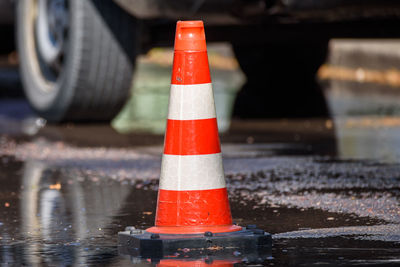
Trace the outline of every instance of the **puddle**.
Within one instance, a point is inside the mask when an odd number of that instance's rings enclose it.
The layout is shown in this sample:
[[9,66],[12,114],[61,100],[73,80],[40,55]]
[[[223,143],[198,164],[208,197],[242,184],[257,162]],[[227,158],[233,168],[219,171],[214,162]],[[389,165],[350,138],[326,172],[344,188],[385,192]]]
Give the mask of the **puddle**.
[[[242,225],[255,224],[273,234],[274,246],[270,254],[257,263],[246,262],[249,258],[236,252],[225,258],[209,255],[198,258],[179,258],[153,262],[119,255],[117,247],[117,233],[129,224],[141,229],[153,226],[157,192],[157,179],[116,179],[106,175],[100,176],[94,170],[82,168],[79,173],[68,166],[62,166],[57,162],[48,162],[36,159],[19,161],[12,157],[4,157],[0,158],[0,258],[0,262],[15,265],[37,266],[42,265],[106,265],[113,266],[130,265],[145,266],[149,265],[164,266],[212,266],[317,265],[349,265],[372,264],[399,265],[400,239],[399,214],[388,218],[377,212],[366,214],[359,212],[366,203],[363,199],[373,198],[376,202],[383,201],[382,206],[400,212],[388,202],[389,198],[368,189],[368,183],[386,182],[386,186],[398,184],[393,176],[398,170],[398,165],[392,165],[379,175],[365,183],[366,198],[361,196],[353,209],[345,209],[340,202],[331,203],[332,208],[327,204],[318,206],[315,199],[305,196],[315,194],[323,204],[327,193],[317,191],[316,187],[328,190],[334,187],[329,181],[331,174],[325,174],[327,160],[303,158],[289,165],[290,159],[255,158],[255,165],[271,160],[270,165],[264,164],[263,171],[247,174],[237,174],[234,167],[237,159],[233,157],[226,159],[227,171],[232,173],[227,178],[231,201],[233,220]],[[351,177],[345,172],[354,168],[354,164],[365,164],[374,169],[373,163],[339,162],[343,178],[334,177],[338,179],[348,179],[350,185],[361,187],[360,177]],[[314,166],[315,176],[321,178],[311,184],[301,180],[306,175],[296,168],[300,162]],[[343,192],[337,192],[328,199],[339,199]],[[398,200],[399,192],[393,191],[390,195]],[[280,172],[276,171],[275,163],[279,163]],[[306,167],[309,178],[312,170]],[[374,211],[382,207],[371,207]],[[275,170],[274,174],[267,169]]]

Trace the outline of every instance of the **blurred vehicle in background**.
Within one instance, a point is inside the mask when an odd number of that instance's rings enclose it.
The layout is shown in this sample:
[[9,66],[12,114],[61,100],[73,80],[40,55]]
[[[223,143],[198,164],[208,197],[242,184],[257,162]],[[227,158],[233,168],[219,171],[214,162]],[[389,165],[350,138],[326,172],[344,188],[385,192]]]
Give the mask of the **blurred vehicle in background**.
[[316,72],[325,59],[329,39],[335,37],[377,38],[398,37],[400,33],[398,29],[400,9],[398,1],[386,0],[217,0],[10,0],[0,0],[0,21],[5,29],[9,29],[8,25],[15,25],[21,75],[26,96],[37,113],[50,121],[110,121],[119,111],[129,95],[136,56],[156,46],[173,46],[175,20],[200,19],[205,20],[207,42],[231,42],[241,68],[247,77],[247,82],[237,97],[234,113],[237,117],[294,117],[325,116],[329,114],[323,95],[315,79]]

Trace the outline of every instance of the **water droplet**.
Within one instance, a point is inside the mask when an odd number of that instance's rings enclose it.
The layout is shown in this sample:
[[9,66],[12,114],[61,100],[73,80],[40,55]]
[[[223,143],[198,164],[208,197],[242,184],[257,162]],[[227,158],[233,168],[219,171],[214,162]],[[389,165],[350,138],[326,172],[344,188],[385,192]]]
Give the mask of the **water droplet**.
[[239,256],[242,254],[238,251],[234,251],[233,254],[235,256]]

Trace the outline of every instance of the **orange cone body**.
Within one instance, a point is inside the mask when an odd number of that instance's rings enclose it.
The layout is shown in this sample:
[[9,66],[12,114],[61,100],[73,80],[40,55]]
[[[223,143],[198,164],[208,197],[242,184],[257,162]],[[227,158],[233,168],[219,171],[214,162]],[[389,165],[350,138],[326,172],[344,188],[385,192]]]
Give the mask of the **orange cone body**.
[[241,227],[233,225],[225,182],[213,94],[209,69],[203,21],[178,21],[176,31],[173,70],[172,76],[169,109],[162,162],[155,226],[145,230],[151,233],[174,234],[186,234],[203,233],[209,231],[214,233],[240,231]]

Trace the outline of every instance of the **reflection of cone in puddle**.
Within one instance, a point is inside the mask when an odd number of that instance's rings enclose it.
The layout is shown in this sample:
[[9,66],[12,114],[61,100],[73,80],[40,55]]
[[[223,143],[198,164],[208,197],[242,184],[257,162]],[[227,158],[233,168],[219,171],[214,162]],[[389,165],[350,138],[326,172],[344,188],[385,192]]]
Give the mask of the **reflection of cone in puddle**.
[[179,21],[177,25],[172,80],[169,109],[161,174],[156,219],[156,226],[146,230],[153,233],[172,233],[176,234],[214,232],[229,232],[241,230],[241,227],[233,225],[229,205],[223,170],[214,101],[209,69],[203,22],[199,21]]
[[162,260],[155,266],[160,267],[207,267],[211,266],[216,267],[228,267],[235,266],[233,265],[239,261],[220,260],[216,260],[208,262],[209,261],[201,260],[191,260],[193,261],[187,260],[179,260],[165,259],[167,260]]

